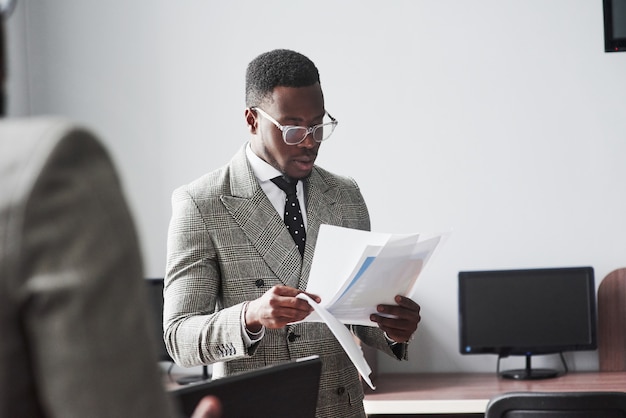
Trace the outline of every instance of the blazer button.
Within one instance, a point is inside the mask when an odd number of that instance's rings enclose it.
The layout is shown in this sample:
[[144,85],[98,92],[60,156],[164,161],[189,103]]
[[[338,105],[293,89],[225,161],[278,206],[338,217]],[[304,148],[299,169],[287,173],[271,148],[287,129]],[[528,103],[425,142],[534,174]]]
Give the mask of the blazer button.
[[260,288],[264,286],[264,280],[262,279],[258,279],[255,281],[255,285]]
[[345,392],[345,388],[343,387],[339,387],[337,390],[337,394],[340,396],[344,394]]
[[296,334],[292,332],[288,334],[288,340],[289,342],[293,342],[298,338],[301,336]]

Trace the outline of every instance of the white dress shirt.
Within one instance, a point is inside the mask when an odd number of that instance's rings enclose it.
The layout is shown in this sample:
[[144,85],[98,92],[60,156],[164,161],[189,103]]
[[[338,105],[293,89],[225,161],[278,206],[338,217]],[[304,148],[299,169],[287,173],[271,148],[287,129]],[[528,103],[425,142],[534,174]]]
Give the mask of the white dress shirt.
[[[256,155],[252,150],[249,143],[246,147],[246,156],[257,179],[261,187],[274,207],[275,207],[282,219],[284,215],[286,195],[286,193],[270,180],[283,174]],[[299,180],[296,186],[297,197],[301,208],[305,229],[307,226],[307,220],[304,193],[304,186],[303,182]]]

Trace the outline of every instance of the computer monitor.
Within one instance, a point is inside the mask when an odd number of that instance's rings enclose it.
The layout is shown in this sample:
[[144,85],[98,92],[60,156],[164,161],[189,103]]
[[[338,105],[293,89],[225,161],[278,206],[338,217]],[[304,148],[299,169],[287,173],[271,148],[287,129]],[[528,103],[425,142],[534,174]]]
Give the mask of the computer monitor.
[[152,331],[157,342],[157,346],[158,360],[172,362],[172,360],[166,348],[163,336],[163,294],[164,282],[162,278],[150,278],[145,280],[148,294],[148,300],[152,323]]
[[[166,347],[163,336],[163,311],[164,299],[163,295],[164,285],[164,278],[149,278],[145,280],[147,288],[148,302],[152,323],[152,330],[156,344],[157,353],[158,357],[158,361],[173,363],[173,360],[169,354]],[[200,381],[208,380],[210,376],[208,365],[202,365],[202,374],[187,374],[177,379],[177,383],[182,384],[194,383]]]
[[532,379],[557,376],[556,370],[546,369],[532,369],[529,358],[535,354],[561,353],[565,351],[592,350],[597,347],[596,332],[596,312],[594,272],[592,267],[564,267],[555,268],[479,271],[463,271],[458,273],[459,321],[459,332],[460,350],[461,354],[477,354],[492,353],[504,357],[511,355],[525,355],[527,359],[526,369],[502,372],[503,377],[523,379]]

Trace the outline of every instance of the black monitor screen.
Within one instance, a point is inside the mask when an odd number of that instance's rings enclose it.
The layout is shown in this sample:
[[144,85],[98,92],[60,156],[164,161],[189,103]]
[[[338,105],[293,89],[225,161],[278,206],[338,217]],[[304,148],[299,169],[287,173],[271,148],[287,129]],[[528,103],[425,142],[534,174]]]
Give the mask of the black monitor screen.
[[459,318],[460,350],[462,354],[493,353],[503,355],[543,354],[577,350],[591,350],[596,348],[596,312],[594,274],[592,267],[571,267],[565,268],[487,271],[465,271],[459,273]]
[[605,52],[626,51],[626,0],[603,0],[604,26]]
[[151,316],[151,324],[153,328],[152,332],[157,343],[157,351],[159,361],[172,361],[172,360],[167,351],[163,337],[163,295],[164,283],[163,279],[159,278],[157,279],[146,279],[145,281],[148,291],[148,299]]

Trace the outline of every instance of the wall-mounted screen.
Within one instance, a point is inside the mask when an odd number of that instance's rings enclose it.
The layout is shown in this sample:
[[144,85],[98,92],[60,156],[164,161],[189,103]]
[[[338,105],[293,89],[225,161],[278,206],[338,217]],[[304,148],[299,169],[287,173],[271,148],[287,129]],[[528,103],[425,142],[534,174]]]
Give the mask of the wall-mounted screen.
[[605,52],[609,52],[626,51],[626,0],[603,0],[604,26]]

